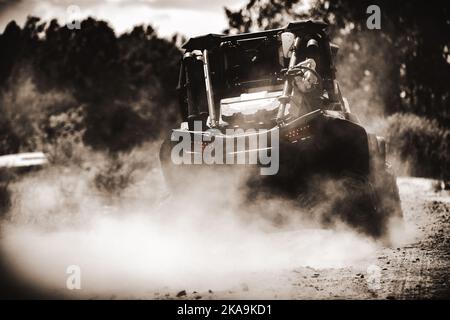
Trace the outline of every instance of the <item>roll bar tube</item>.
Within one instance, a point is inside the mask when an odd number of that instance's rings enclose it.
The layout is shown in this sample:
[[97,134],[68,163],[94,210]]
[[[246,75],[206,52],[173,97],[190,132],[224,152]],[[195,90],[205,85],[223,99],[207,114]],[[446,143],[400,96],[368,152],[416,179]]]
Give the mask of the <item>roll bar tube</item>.
[[210,71],[209,64],[209,54],[207,49],[203,50],[203,64],[204,68],[205,84],[207,97],[208,107],[210,122],[210,126],[213,128],[217,127],[217,123],[215,107],[214,102],[214,93],[212,88]]
[[[279,97],[280,105],[278,111],[276,120],[278,124],[278,125],[282,125],[284,121],[284,115],[287,103],[290,101],[290,97],[292,93],[292,89],[293,90],[291,81],[287,76],[284,85],[283,92],[281,97]],[[294,67],[296,65],[297,61],[297,50],[300,44],[300,38],[296,37],[294,44],[291,50],[292,50],[292,54],[289,63],[289,69]]]

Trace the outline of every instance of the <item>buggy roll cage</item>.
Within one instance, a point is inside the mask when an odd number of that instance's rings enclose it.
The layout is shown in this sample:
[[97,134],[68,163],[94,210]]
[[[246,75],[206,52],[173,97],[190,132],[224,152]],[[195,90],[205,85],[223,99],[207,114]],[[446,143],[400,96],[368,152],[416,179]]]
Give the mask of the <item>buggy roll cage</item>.
[[[318,71],[323,79],[323,88],[342,100],[335,77],[335,67],[333,63],[333,57],[337,54],[338,46],[331,44],[327,31],[328,24],[321,21],[306,20],[308,21],[291,22],[285,27],[271,30],[233,35],[209,34],[189,39],[182,47],[185,51],[181,64],[178,87],[180,107],[183,119],[189,123],[196,120],[201,120],[204,124],[209,116],[210,127],[217,127],[218,123],[216,105],[220,104],[221,97],[231,96],[250,86],[282,84],[283,78],[282,69],[289,66],[289,61],[282,59],[280,34],[287,32],[292,33],[300,42],[297,55],[302,56],[302,49],[306,47],[307,41],[313,39],[318,42],[320,49],[320,62],[318,66]],[[247,79],[251,67],[245,61],[244,56],[247,51],[260,53],[263,58],[257,63],[261,63],[262,68],[257,66],[255,69],[266,73],[264,78],[252,79]]]

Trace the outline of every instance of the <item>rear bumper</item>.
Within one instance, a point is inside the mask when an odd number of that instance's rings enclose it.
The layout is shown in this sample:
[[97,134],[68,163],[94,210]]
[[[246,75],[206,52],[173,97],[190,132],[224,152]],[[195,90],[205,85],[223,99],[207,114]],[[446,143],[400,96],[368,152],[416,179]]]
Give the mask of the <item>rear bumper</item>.
[[[252,170],[263,167],[273,169],[277,166],[276,172],[260,179],[280,188],[295,191],[315,175],[337,176],[345,172],[354,172],[360,174],[367,174],[369,170],[369,157],[367,137],[366,131],[359,125],[344,118],[318,110],[312,113],[294,120],[280,128],[276,127],[267,131],[245,132],[231,135],[222,133],[186,131],[181,134],[185,137],[189,135],[191,142],[190,147],[180,153],[189,161],[182,163],[174,163],[171,153],[179,142],[167,140],[163,144],[161,150],[161,161],[166,178],[179,181],[184,172],[189,173],[200,171],[204,168],[226,168],[231,171],[238,171],[243,168]],[[213,161],[204,161],[204,155],[215,156],[217,152],[219,156]],[[245,158],[245,162],[239,161]],[[223,170],[217,170],[222,174]],[[257,171],[252,175],[258,175]]]

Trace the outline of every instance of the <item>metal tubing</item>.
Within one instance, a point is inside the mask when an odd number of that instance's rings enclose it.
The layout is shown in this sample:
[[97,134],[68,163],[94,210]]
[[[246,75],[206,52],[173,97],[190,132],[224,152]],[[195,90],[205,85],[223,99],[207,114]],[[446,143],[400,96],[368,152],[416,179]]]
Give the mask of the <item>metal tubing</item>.
[[205,49],[203,52],[203,62],[205,79],[205,83],[206,91],[207,95],[208,107],[210,122],[211,127],[216,127],[217,125],[216,115],[214,101],[214,95],[211,83],[210,71],[209,66],[209,61],[208,50]]

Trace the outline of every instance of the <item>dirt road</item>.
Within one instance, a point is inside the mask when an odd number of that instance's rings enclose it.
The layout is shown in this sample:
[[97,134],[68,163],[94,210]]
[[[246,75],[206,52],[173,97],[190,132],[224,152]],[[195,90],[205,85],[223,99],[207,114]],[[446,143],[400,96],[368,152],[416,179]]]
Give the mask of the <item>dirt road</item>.
[[[2,298],[33,298],[50,297],[80,299],[92,298],[161,299],[389,299],[450,298],[450,193],[434,193],[431,180],[412,178],[399,178],[398,182],[406,224],[407,232],[393,233],[400,237],[393,248],[364,242],[359,235],[336,233],[332,230],[321,230],[281,232],[270,237],[260,233],[249,236],[246,229],[238,230],[235,224],[231,224],[225,229],[213,229],[224,224],[215,220],[206,222],[199,218],[194,226],[187,225],[186,221],[178,221],[178,228],[171,219],[166,226],[154,220],[147,221],[148,213],[134,218],[127,215],[111,218],[112,210],[108,208],[106,217],[97,218],[88,228],[84,223],[75,228],[61,228],[49,231],[20,225],[5,226],[2,241],[0,292]],[[82,267],[83,289],[71,291],[66,288],[66,266],[76,264]],[[55,218],[53,210],[50,217]]]
[[375,256],[349,267],[320,269],[308,267],[301,267],[281,273],[255,274],[252,280],[225,291],[217,292],[204,292],[183,295],[178,298],[198,299],[202,298],[211,299],[333,299],[450,299],[450,198],[448,194],[435,194],[430,180],[411,178],[399,178],[398,182],[406,223],[412,233],[404,244],[390,248],[384,247],[377,249]]

